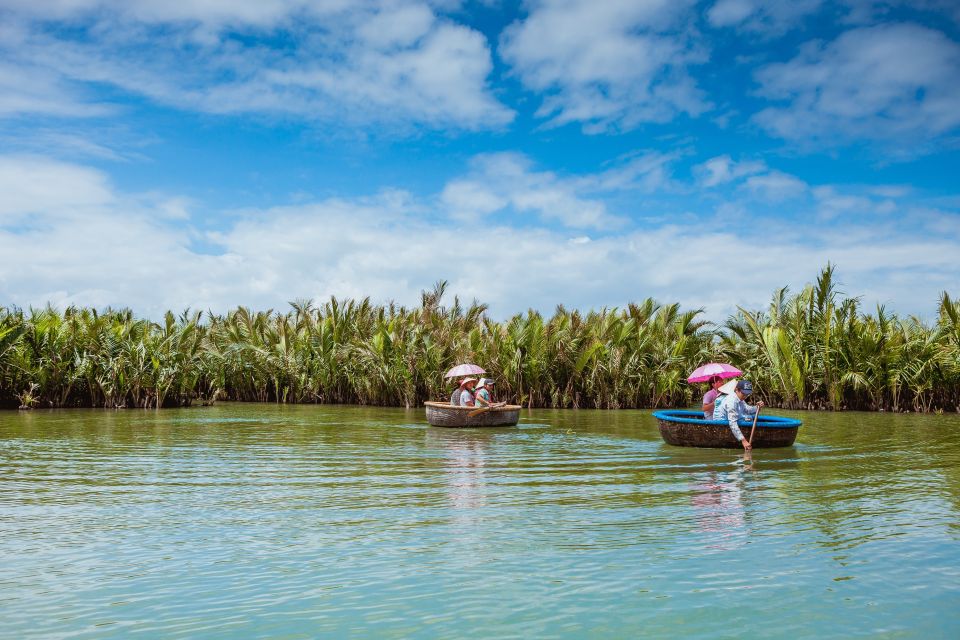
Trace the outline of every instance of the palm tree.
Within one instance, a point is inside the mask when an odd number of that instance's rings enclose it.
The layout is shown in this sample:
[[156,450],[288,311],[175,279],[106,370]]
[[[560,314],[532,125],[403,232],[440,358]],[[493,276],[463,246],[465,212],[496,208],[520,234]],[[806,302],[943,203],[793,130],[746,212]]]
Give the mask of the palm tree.
[[441,280],[422,294],[418,308],[333,297],[323,304],[294,299],[287,312],[254,311],[241,306],[225,314],[168,313],[157,323],[138,318],[128,309],[53,308],[33,309],[0,308],[0,403],[13,407],[18,394],[48,406],[160,407],[212,401],[219,397],[245,401],[352,403],[413,406],[428,398],[446,397],[449,390],[442,372],[457,362],[477,361],[498,379],[498,395],[529,406],[618,408],[687,405],[694,390],[684,382],[686,374],[704,361],[724,359],[750,373],[763,400],[780,406],[912,410],[957,409],[960,397],[960,305],[943,292],[937,324],[930,326],[915,317],[900,318],[879,306],[874,315],[861,312],[858,299],[846,297],[837,289],[834,266],[828,263],[814,283],[793,296],[787,288],[777,289],[765,310],[740,309],[719,328],[703,320],[701,309],[684,310],[679,303],[662,304],[650,298],[618,308],[584,312],[557,307],[549,320],[533,309],[500,322],[490,319],[482,302],[463,304],[457,296],[444,306],[448,284]]

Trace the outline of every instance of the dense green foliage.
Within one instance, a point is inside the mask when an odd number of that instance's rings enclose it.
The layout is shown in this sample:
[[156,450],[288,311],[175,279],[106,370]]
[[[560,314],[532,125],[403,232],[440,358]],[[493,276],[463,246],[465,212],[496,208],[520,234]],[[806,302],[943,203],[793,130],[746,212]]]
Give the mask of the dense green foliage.
[[195,313],[167,314],[162,324],[136,318],[128,311],[0,309],[0,403],[6,406],[162,407],[226,399],[249,401],[343,403],[414,406],[427,399],[447,398],[452,387],[441,376],[452,365],[467,361],[483,364],[498,381],[497,396],[532,406],[621,408],[679,406],[694,403],[704,389],[684,382],[689,371],[710,360],[728,361],[744,370],[755,382],[760,397],[778,406],[931,411],[935,409],[958,410],[960,393],[960,305],[943,293],[938,322],[931,327],[915,318],[900,319],[879,308],[874,315],[862,312],[856,298],[844,298],[835,290],[833,267],[827,266],[814,285],[791,297],[785,289],[776,292],[767,311],[741,310],[721,328],[701,320],[702,310],[682,310],[679,304],[660,305],[650,299],[624,308],[583,313],[559,307],[550,319],[531,311],[501,323],[489,319],[482,304],[442,306],[445,282],[422,295],[421,305],[415,309],[333,299],[319,307],[298,300],[287,313],[253,312],[242,307],[223,316]]

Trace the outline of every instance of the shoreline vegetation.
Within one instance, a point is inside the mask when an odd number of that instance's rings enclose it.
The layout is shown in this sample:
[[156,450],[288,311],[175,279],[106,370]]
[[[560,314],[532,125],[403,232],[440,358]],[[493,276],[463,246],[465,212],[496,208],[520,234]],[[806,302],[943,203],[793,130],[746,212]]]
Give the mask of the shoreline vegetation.
[[423,292],[419,308],[332,298],[321,305],[295,300],[288,312],[255,312],[242,307],[222,315],[198,312],[168,313],[160,324],[137,317],[129,310],[0,308],[0,408],[64,407],[153,408],[208,404],[218,399],[261,402],[419,406],[426,400],[448,398],[452,385],[441,376],[453,364],[468,361],[482,364],[497,381],[497,397],[530,407],[583,408],[659,408],[697,405],[704,388],[684,382],[689,372],[706,361],[729,361],[754,381],[756,396],[770,406],[792,409],[903,411],[960,411],[960,305],[943,292],[936,322],[929,325],[914,317],[900,318],[880,307],[869,313],[836,289],[833,266],[827,264],[815,282],[794,295],[785,288],[775,291],[766,310],[740,310],[721,326],[702,320],[703,309],[683,310],[679,303],[660,304],[650,299],[624,307],[583,313],[559,307],[550,318],[531,310],[499,323],[488,318],[482,303],[442,305],[447,283]]

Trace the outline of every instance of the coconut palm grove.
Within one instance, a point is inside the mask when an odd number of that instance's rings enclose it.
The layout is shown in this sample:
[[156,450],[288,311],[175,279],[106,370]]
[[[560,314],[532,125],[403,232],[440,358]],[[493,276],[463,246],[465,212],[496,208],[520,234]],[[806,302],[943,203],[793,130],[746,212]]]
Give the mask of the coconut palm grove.
[[9,407],[170,407],[230,400],[257,402],[417,406],[425,400],[445,398],[450,390],[441,375],[453,362],[481,361],[498,381],[498,394],[529,407],[625,409],[692,405],[701,389],[684,381],[688,372],[707,360],[727,360],[754,378],[758,397],[781,408],[882,410],[907,412],[956,411],[960,406],[960,304],[943,292],[935,324],[890,313],[883,308],[864,309],[858,299],[838,293],[832,265],[800,292],[774,291],[767,309],[741,309],[720,326],[702,319],[702,311],[648,298],[620,308],[580,311],[559,307],[549,318],[532,310],[500,322],[489,319],[483,302],[466,303],[448,293],[445,281],[424,292],[419,307],[375,304],[368,300],[293,301],[285,310],[253,310],[241,307],[222,315],[197,311],[167,312],[162,323],[140,318],[129,310],[81,308],[0,309],[0,399]]

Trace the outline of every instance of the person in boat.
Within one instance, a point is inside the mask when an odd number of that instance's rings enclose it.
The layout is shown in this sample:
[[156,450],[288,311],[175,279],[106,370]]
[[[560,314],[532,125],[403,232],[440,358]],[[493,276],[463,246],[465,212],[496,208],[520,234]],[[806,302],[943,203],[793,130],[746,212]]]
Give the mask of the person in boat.
[[481,378],[477,385],[476,389],[475,398],[476,406],[490,406],[493,404],[491,387],[494,383],[494,380],[487,378]]
[[703,397],[702,402],[702,410],[704,415],[704,419],[708,420],[712,420],[715,409],[715,402],[720,394],[718,390],[723,384],[723,379],[718,376],[714,376],[709,380],[710,388]]
[[459,393],[458,400],[455,406],[465,406],[472,407],[476,406],[474,390],[477,383],[477,378],[467,377],[462,380],[458,389]]
[[732,381],[724,385],[718,391],[725,394],[718,398],[713,416],[713,420],[722,420],[727,422],[733,435],[742,445],[745,450],[749,451],[752,447],[750,443],[744,436],[739,428],[738,421],[742,419],[747,420],[751,419],[764,404],[761,400],[754,406],[747,404],[745,400],[752,394],[752,383],[746,380]]
[[726,398],[726,396],[734,393],[738,380],[732,379],[727,381],[719,387],[717,389],[718,394],[715,399],[711,413],[711,419],[716,420],[716,413],[722,403]]

